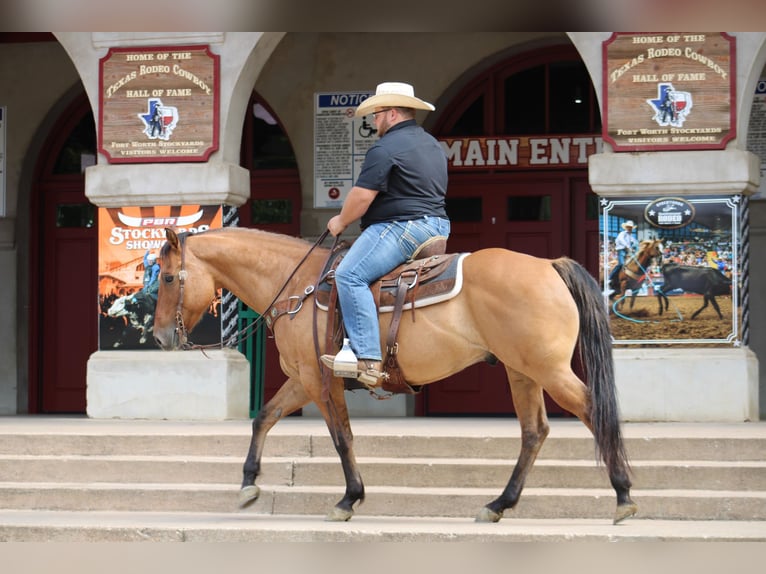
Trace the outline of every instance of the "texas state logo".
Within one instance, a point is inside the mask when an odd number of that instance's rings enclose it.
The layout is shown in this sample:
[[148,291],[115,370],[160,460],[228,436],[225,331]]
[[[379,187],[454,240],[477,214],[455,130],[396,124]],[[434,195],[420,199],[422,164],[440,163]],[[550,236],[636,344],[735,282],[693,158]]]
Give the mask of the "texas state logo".
[[159,98],[152,98],[148,100],[148,113],[138,115],[144,125],[143,133],[150,139],[160,139],[166,141],[170,139],[173,131],[177,125],[179,117],[177,108],[173,106],[165,106]]
[[658,125],[663,127],[670,126],[677,128],[682,127],[684,122],[692,109],[692,97],[690,92],[680,91],[675,90],[671,83],[659,83],[657,87],[658,97],[655,99],[646,99],[647,103],[652,107],[655,113],[652,119],[656,121]]

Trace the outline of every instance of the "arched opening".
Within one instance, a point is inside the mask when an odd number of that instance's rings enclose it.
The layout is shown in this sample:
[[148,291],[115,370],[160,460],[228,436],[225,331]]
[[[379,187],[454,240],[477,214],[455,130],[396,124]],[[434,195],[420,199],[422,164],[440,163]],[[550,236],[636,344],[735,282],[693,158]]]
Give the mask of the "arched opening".
[[87,357],[98,348],[97,289],[97,224],[96,207],[87,200],[84,190],[84,169],[96,161],[96,131],[92,112],[86,97],[82,94],[74,99],[55,124],[42,148],[34,173],[30,210],[30,274],[29,347],[29,411],[33,413],[81,413],[85,411]]
[[[598,203],[587,182],[587,156],[600,146],[601,121],[596,97],[586,67],[572,45],[546,47],[514,56],[482,71],[460,90],[434,124],[432,131],[450,150],[450,183],[448,195],[448,210],[452,223],[449,251],[471,251],[488,247],[503,247],[540,257],[553,258],[566,255],[583,263],[595,277],[598,272]],[[514,413],[504,368],[479,363],[439,384],[428,386],[417,406],[417,412],[426,415],[501,415]],[[550,414],[565,414],[553,401],[547,401]],[[507,305],[513,305],[513,293],[508,293]]]
[[[278,233],[300,236],[301,190],[297,161],[287,134],[273,110],[261,96],[254,92],[251,96],[244,124],[241,152],[241,165],[250,171],[250,199],[238,208],[239,226],[257,228]],[[273,337],[268,337],[267,329],[263,325],[250,341],[246,341],[239,349],[249,358],[251,366],[251,402],[250,409],[252,415],[278,391],[285,379],[279,363],[279,357]],[[257,314],[240,303],[240,320],[244,325],[255,319]]]

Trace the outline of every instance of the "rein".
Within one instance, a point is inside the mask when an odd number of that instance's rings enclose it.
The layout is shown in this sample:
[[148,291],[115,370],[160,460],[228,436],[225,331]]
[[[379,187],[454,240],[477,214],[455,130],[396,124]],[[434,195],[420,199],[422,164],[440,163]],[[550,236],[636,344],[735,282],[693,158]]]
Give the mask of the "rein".
[[[176,327],[175,331],[181,343],[181,348],[185,350],[197,349],[202,350],[214,348],[223,348],[230,345],[239,340],[245,341],[254,334],[257,329],[265,319],[266,315],[260,315],[255,320],[226,339],[217,344],[200,345],[191,343],[188,338],[188,332],[185,326],[182,313],[184,296],[184,287],[188,274],[185,268],[185,261],[186,241],[184,240],[181,246],[181,268],[178,273],[178,277],[180,286],[178,303],[176,309]],[[305,262],[314,249],[323,242],[330,231],[325,230],[314,243],[293,270],[266,309],[273,307],[299,269]],[[314,291],[307,288],[304,296],[308,296]]]

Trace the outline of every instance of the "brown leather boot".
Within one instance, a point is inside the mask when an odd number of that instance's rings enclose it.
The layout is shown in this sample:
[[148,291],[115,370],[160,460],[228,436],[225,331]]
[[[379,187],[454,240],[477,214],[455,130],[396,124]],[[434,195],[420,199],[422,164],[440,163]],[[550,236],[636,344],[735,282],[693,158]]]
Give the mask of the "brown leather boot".
[[358,362],[360,373],[357,379],[359,381],[369,388],[373,388],[379,386],[382,382],[388,378],[388,374],[383,371],[381,361],[361,359]]

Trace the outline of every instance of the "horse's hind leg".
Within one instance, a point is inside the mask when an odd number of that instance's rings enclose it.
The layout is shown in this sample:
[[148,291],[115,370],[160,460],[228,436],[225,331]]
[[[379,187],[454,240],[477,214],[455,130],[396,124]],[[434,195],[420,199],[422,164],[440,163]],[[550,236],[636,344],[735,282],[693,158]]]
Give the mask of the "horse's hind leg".
[[502,518],[504,510],[514,507],[518,502],[526,479],[549,432],[549,427],[545,407],[542,387],[527,377],[506,367],[513,398],[514,407],[521,426],[521,451],[509,481],[500,497],[486,505],[477,517],[477,522],[497,522]]
[[297,379],[290,378],[282,386],[273,398],[260,409],[252,424],[252,433],[250,445],[243,469],[243,481],[239,496],[240,507],[244,508],[255,502],[261,491],[255,483],[257,477],[260,473],[261,460],[266,436],[270,429],[281,419],[307,404],[310,399]]
[[[631,482],[629,476],[629,469],[624,453],[619,423],[614,412],[608,420],[600,421],[600,429],[595,429],[592,417],[594,407],[592,403],[593,398],[587,386],[567,367],[567,373],[556,374],[556,369],[551,369],[551,377],[542,385],[556,403],[579,418],[593,434],[598,448],[607,468],[608,475],[617,497],[617,507],[614,519],[615,524],[637,513],[637,506],[630,497]],[[602,397],[594,400],[604,400]]]

